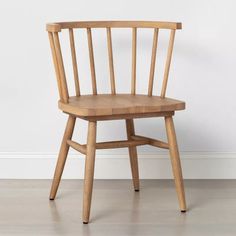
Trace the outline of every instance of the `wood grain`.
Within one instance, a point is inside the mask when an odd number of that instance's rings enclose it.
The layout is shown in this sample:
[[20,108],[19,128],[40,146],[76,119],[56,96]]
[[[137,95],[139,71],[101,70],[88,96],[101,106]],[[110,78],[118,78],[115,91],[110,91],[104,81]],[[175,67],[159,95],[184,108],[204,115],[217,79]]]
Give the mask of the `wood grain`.
[[50,32],[59,32],[63,29],[74,28],[105,28],[109,27],[116,28],[149,28],[170,29],[182,29],[182,24],[178,22],[171,22],[151,21],[77,21],[75,22],[64,22],[50,23],[46,25],[46,30]]
[[186,107],[184,102],[168,98],[163,99],[157,96],[137,95],[119,94],[115,95],[103,95],[105,94],[96,96],[90,95],[85,95],[78,97],[70,97],[69,103],[64,103],[59,101],[59,107],[62,111],[73,114],[79,116],[103,116],[108,115],[131,114],[141,113],[162,112],[167,112],[179,110],[182,110]]

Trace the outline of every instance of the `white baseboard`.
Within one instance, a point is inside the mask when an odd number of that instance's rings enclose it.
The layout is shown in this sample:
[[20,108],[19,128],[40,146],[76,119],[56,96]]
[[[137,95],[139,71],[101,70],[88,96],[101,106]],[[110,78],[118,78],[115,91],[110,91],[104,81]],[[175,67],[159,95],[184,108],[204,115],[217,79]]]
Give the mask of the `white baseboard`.
[[[0,153],[0,179],[50,179],[52,178],[56,162],[57,154],[43,153]],[[214,153],[182,152],[181,157],[184,179],[236,179],[236,153]],[[95,169],[95,178],[100,179],[130,179],[131,177],[128,155],[124,154],[97,154]],[[140,178],[145,179],[171,179],[172,178],[171,166],[168,154],[166,153],[162,154],[144,153],[139,154],[139,162]],[[63,175],[64,179],[82,179],[84,172],[84,156],[75,154],[69,154]]]

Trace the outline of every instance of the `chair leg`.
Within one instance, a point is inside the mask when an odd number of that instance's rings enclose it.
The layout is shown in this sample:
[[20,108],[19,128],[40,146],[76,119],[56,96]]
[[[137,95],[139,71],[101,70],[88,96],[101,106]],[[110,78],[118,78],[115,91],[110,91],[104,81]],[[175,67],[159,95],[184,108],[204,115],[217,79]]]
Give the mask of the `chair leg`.
[[85,164],[84,184],[83,201],[83,223],[86,224],[89,222],[90,210],[91,206],[92,192],[93,185],[94,171],[95,158],[95,154],[96,148],[95,150],[96,140],[96,130],[97,122],[93,122],[89,121],[88,131],[87,142],[87,150]]
[[[138,165],[137,150],[136,146],[132,147],[129,147],[129,153],[131,169],[133,182],[134,189],[135,191],[139,191],[139,174]],[[135,132],[133,119],[126,119],[126,124],[127,136],[128,140],[130,140],[132,135],[135,135]]]
[[176,189],[178,197],[181,213],[186,211],[186,207],[185,196],[183,180],[182,175],[181,165],[178,148],[175,131],[173,120],[172,116],[168,117],[165,117],[165,122],[167,135],[171,160]]
[[67,140],[70,139],[71,139],[73,132],[76,118],[69,115],[66,127],[62,141],[58,158],[55,171],[53,180],[51,188],[50,196],[50,200],[54,200],[55,197],[58,189],[65,164],[69,149],[69,145],[67,144]]

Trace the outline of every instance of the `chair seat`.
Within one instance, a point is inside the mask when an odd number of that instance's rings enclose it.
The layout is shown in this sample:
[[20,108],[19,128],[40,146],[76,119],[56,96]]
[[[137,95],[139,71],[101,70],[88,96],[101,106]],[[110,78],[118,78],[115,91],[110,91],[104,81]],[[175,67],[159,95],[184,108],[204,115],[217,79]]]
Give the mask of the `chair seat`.
[[106,95],[84,95],[77,97],[74,96],[69,98],[69,103],[64,103],[59,100],[59,108],[63,111],[74,115],[83,117],[94,116],[107,116],[111,115],[134,114],[156,113],[158,112],[168,112],[185,109],[185,103],[182,101],[176,100],[169,98],[162,98],[158,96],[136,95],[124,94],[110,95]]

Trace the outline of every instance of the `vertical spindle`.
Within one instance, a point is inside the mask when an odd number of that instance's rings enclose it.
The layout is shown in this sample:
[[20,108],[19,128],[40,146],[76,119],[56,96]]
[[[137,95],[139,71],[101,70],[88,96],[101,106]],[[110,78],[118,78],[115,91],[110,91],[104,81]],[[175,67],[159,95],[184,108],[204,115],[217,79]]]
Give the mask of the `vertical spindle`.
[[96,95],[97,93],[96,77],[95,70],[94,55],[93,48],[92,37],[91,28],[87,28],[88,45],[89,50],[90,66],[92,82],[92,86],[93,94]]
[[58,64],[58,65],[60,76],[61,87],[62,93],[63,102],[68,103],[68,99],[69,97],[67,84],[65,72],[63,60],[62,55],[60,43],[59,39],[58,32],[55,32],[54,35],[55,44],[55,48]]
[[76,96],[80,96],[80,89],[78,73],[77,61],[76,54],[75,46],[74,37],[73,29],[71,27],[69,30],[70,43],[71,51],[72,60],[73,70],[74,78],[75,88]]
[[133,28],[132,31],[132,71],[131,88],[131,94],[135,95],[136,93],[136,61],[137,45],[137,28]]
[[153,88],[154,75],[155,71],[156,55],[157,47],[158,35],[159,29],[157,28],[154,29],[153,40],[152,53],[151,60],[150,73],[149,77],[148,94],[150,96],[152,96]]
[[161,93],[161,97],[164,98],[165,96],[167,85],[169,73],[170,66],[171,60],[173,49],[174,44],[175,30],[172,29],[170,35],[169,43],[168,48],[167,57],[165,66],[163,82],[162,87]]
[[113,56],[112,43],[111,32],[111,28],[107,28],[107,38],[108,50],[109,64],[110,78],[111,88],[111,92],[112,94],[116,94],[115,81],[114,69]]

